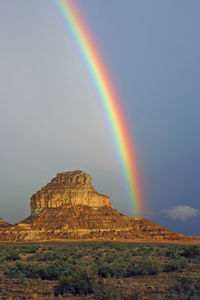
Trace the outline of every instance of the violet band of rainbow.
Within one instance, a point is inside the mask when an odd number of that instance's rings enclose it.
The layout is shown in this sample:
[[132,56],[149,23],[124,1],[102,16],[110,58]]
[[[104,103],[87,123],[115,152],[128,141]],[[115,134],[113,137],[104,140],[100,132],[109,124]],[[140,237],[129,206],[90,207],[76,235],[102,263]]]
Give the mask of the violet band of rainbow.
[[135,150],[131,136],[120,104],[115,87],[107,71],[105,62],[103,61],[96,44],[89,31],[88,27],[83,19],[83,17],[77,7],[74,0],[55,0],[58,8],[63,17],[64,21],[75,41],[86,65],[96,89],[102,106],[109,124],[115,144],[117,153],[118,153],[121,163],[124,175],[126,178],[131,204],[133,211],[133,215],[140,216],[144,214],[144,204],[139,172]]

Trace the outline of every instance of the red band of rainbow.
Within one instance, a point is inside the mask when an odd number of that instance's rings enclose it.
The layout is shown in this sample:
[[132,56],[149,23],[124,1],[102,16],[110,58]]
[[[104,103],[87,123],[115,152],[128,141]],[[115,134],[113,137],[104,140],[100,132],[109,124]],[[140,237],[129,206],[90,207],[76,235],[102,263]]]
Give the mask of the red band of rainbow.
[[119,100],[117,96],[116,90],[106,69],[105,63],[102,59],[97,47],[92,38],[88,28],[85,23],[82,16],[75,5],[74,0],[55,0],[67,26],[76,42],[85,62],[99,96],[102,105],[109,123],[121,162],[126,179],[133,209],[133,214],[137,216],[144,213],[144,209],[142,191],[140,183],[140,178],[137,165],[136,156],[132,141]]

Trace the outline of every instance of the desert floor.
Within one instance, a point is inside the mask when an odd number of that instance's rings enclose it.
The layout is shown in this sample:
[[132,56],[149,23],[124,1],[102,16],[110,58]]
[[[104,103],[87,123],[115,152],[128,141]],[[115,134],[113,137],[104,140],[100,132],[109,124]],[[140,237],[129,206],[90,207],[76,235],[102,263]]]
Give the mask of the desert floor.
[[172,243],[167,243],[163,244],[155,243],[127,242],[123,241],[113,242],[97,242],[69,241],[65,242],[61,241],[29,243],[0,243],[0,299],[110,299],[150,299],[154,300],[159,299],[200,299],[200,247],[197,239],[196,245],[192,245],[192,240],[190,244]]

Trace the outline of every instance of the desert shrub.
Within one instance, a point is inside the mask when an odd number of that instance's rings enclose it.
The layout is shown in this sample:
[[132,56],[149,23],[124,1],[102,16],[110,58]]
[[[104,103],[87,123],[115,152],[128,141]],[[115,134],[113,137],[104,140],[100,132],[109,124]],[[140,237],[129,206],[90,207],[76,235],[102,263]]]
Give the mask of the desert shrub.
[[58,285],[55,288],[54,292],[57,297],[59,294],[63,295],[67,293],[69,293],[75,295],[86,295],[90,294],[94,292],[94,279],[90,277],[86,271],[84,270],[75,271],[72,275],[65,277],[60,280]]
[[161,266],[155,259],[147,258],[146,259],[142,259],[138,261],[131,264],[128,270],[127,275],[127,276],[142,275],[153,275],[158,274],[162,270]]
[[122,262],[118,262],[116,261],[113,263],[107,264],[109,263],[103,263],[99,269],[98,271],[98,275],[103,278],[116,277],[129,277],[139,275],[153,275],[157,274],[162,271],[161,270],[161,266],[156,260],[147,258],[146,259],[142,259],[138,261],[134,262],[126,261]]
[[193,246],[190,246],[184,249],[182,253],[181,251],[181,255],[188,258],[194,258],[200,256],[200,247],[196,245],[191,245]]
[[73,255],[73,258],[78,259],[82,258],[85,254],[84,250],[80,250],[76,251]]
[[8,291],[4,289],[1,293],[0,291],[0,295],[4,296],[8,296],[9,294],[9,292]]
[[19,274],[23,274],[26,278],[39,278],[49,280],[58,280],[61,275],[64,274],[68,275],[72,273],[72,269],[68,268],[64,265],[60,264],[50,264],[46,266],[42,266],[35,264],[28,264],[21,262],[17,262],[14,267],[12,267],[7,274],[16,277],[18,277]]
[[115,244],[113,247],[116,251],[120,251],[118,252],[124,251],[124,247],[119,245],[116,246]]
[[94,251],[95,251],[101,248],[100,244],[98,243],[94,244],[91,245],[91,250]]
[[5,256],[1,255],[0,256],[0,264],[4,263],[5,261]]
[[189,276],[185,276],[183,277],[179,277],[177,278],[178,282],[176,285],[170,287],[169,289],[169,293],[172,299],[174,298],[171,296],[177,296],[177,299],[192,299],[199,299],[200,294],[199,293],[199,288],[196,287],[195,284],[194,280],[190,277]]
[[138,256],[139,255],[138,251],[137,251],[134,249],[133,248],[130,252],[132,256]]
[[42,252],[40,253],[36,253],[33,255],[28,257],[27,259],[28,261],[32,261],[33,260],[46,262],[47,261],[54,261],[61,258],[62,257],[55,252]]
[[148,255],[151,251],[149,247],[142,247],[137,250],[139,252],[138,255],[143,256],[144,256]]
[[40,247],[41,246],[23,246],[19,249],[21,253],[26,254],[33,254],[37,252]]
[[167,248],[167,249],[164,254],[166,258],[167,257],[172,258],[174,259],[177,258],[178,253],[177,255],[177,249],[173,247],[174,248]]
[[104,263],[99,269],[98,271],[98,275],[103,278],[108,278],[112,276],[112,268],[110,264],[108,264]]
[[112,274],[111,272],[112,277],[127,277],[129,275],[128,271],[130,267],[130,264],[125,262],[123,263],[117,263],[116,261],[116,263],[112,265]]
[[64,261],[69,261],[73,256],[71,253],[70,255],[68,250],[67,252],[65,248],[63,249],[57,249],[45,251],[38,253],[36,253],[33,257],[34,260],[43,261],[53,261],[57,260]]
[[63,266],[61,266],[57,264],[51,264],[49,265],[44,267],[40,267],[38,270],[38,274],[41,279],[52,280],[58,280],[60,276],[60,274],[64,271],[62,267]]
[[20,259],[20,257],[18,253],[18,251],[13,248],[9,249],[9,250],[5,256],[5,259],[8,261],[15,261]]
[[158,256],[165,256],[166,251],[162,248],[157,247],[155,250],[155,255]]
[[121,262],[115,261],[114,263],[110,264],[105,263],[100,267],[98,271],[98,275],[103,278],[116,277],[127,277],[128,275],[128,271],[130,267],[130,264],[126,262]]
[[178,282],[179,282],[181,286],[185,293],[186,292],[191,288],[193,284],[193,280],[192,278],[188,276],[186,276],[178,278]]
[[9,270],[8,275],[14,276],[17,277],[19,273],[23,274],[28,278],[39,278],[39,266],[37,265],[32,264],[28,264],[21,262],[17,262],[14,267],[13,267]]
[[16,273],[16,278],[18,278],[22,283],[26,282],[26,276],[22,273],[18,273],[17,275]]
[[37,257],[39,257],[37,255],[39,254],[33,254],[35,255],[31,255],[26,257],[26,261],[37,261]]
[[74,271],[73,267],[69,265],[70,266],[66,266],[64,270],[61,274],[62,275],[67,276],[72,275]]
[[66,262],[69,264],[76,266],[77,265],[81,265],[82,261],[81,259],[78,259],[70,257],[69,258]]
[[179,259],[174,259],[166,263],[163,267],[163,271],[166,272],[177,271],[177,270],[179,271],[183,269],[187,266],[187,259],[184,257],[179,257]]
[[106,257],[104,259],[105,262],[110,263],[111,263],[117,260],[117,261],[125,259],[122,255],[119,254],[121,253],[114,252],[112,253],[107,253]]
[[107,241],[99,243],[99,247],[102,248],[113,248],[113,244],[109,241]]
[[200,295],[200,277],[196,280],[195,284],[195,288],[199,293]]

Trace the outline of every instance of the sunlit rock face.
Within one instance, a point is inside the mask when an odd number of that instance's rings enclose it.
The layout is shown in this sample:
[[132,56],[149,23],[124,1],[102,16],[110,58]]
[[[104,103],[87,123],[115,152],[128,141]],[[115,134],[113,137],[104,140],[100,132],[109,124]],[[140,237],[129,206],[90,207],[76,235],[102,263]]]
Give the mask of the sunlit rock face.
[[0,219],[0,228],[3,227],[1,228],[8,227],[10,226],[10,224],[6,222],[1,218]]
[[45,186],[31,197],[31,214],[29,217],[15,225],[11,226],[0,218],[0,242],[19,242],[42,241],[65,240],[127,240],[147,242],[156,241],[162,242],[173,241],[190,242],[190,239],[160,226],[148,220],[136,217],[126,216],[113,208],[109,197],[98,193],[94,189],[91,184],[92,180],[90,176],[82,171],[72,171],[68,172],[60,173]]
[[110,202],[110,198],[95,191],[91,184],[93,179],[83,171],[77,170],[57,174],[57,176],[50,181],[52,182],[49,183],[31,197],[31,216],[39,213],[45,208],[55,208],[64,205],[84,205],[96,208],[103,207],[112,207],[112,204]]

